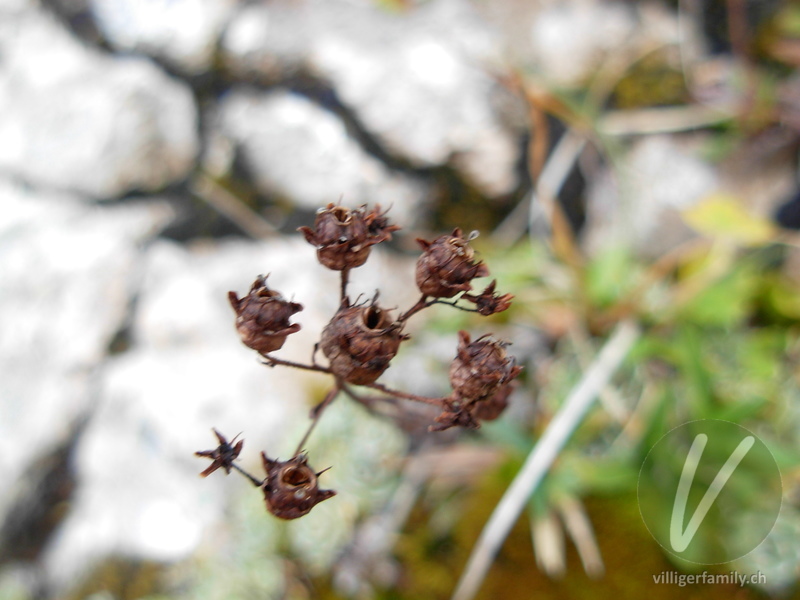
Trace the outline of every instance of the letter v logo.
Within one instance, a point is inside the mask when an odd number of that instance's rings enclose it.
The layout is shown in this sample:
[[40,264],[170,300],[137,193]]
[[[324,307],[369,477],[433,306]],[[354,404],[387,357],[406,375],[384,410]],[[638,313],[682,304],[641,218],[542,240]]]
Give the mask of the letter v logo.
[[648,530],[663,548],[683,560],[699,564],[722,564],[738,559],[755,549],[769,534],[780,512],[782,497],[781,472],[769,448],[759,436],[738,424],[722,420],[702,419],[682,424],[667,432],[652,446],[642,462],[637,489],[640,513]]
[[701,433],[696,436],[686,458],[676,492],[670,525],[669,538],[672,549],[676,552],[683,552],[691,542],[709,511],[713,503],[742,460],[754,445],[756,439],[752,435],[744,438],[733,451],[717,474],[709,487],[706,491],[684,530],[683,526],[688,498],[698,465],[701,459],[709,437]]

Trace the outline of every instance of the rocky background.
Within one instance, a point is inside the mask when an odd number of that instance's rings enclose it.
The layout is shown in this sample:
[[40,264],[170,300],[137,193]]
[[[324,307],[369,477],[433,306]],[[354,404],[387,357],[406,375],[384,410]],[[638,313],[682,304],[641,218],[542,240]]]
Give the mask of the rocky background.
[[[254,589],[264,597],[293,597],[281,554],[287,547],[321,573],[351,540],[353,523],[386,501],[409,438],[345,402],[332,411],[318,435],[332,464],[331,483],[350,490],[293,527],[282,529],[265,516],[262,531],[231,531],[231,521],[262,508],[243,480],[197,477],[203,466],[191,453],[213,446],[212,425],[231,435],[245,431],[245,464],[255,466],[258,450],[285,457],[303,431],[308,407],[325,390],[316,375],[265,369],[235,337],[227,290],[246,291],[256,274],[270,272],[270,283],[303,305],[301,332],[288,343],[283,356],[306,361],[320,329],[337,305],[337,279],[316,263],[313,250],[293,231],[326,202],[382,204],[405,230],[393,250],[382,251],[354,276],[354,289],[406,307],[413,299],[413,237],[457,225],[481,229],[502,246],[538,228],[529,167],[542,123],[533,118],[518,79],[532,77],[528,96],[586,88],[600,100],[594,134],[614,139],[614,161],[559,134],[566,127],[549,117],[550,146],[556,148],[541,177],[562,200],[588,253],[623,238],[642,255],[658,256],[692,234],[675,215],[713,191],[737,190],[760,215],[771,215],[793,193],[799,103],[791,76],[782,83],[783,112],[754,143],[757,149],[720,163],[709,160],[698,128],[710,127],[738,110],[737,63],[716,49],[703,11],[679,17],[673,2],[399,0],[0,0],[0,589],[2,598],[135,598],[192,580],[191,568],[214,574],[189,597],[230,598]],[[418,329],[429,354],[420,388],[447,384],[443,368],[455,348]],[[674,112],[641,113],[636,95],[650,92],[672,100],[703,99]],[[249,543],[264,553],[258,582],[236,571],[238,551]],[[649,65],[660,88],[625,79],[634,65]],[[387,373],[388,380],[405,381],[421,367],[410,357]],[[359,578],[342,577],[339,590],[358,590]],[[550,114],[570,114],[549,95]],[[389,564],[377,578],[396,577]]]

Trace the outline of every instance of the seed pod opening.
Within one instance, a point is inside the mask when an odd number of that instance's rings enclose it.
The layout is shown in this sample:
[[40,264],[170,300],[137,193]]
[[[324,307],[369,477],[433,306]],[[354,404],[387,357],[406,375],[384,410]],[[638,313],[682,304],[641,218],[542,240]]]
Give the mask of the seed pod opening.
[[337,494],[334,490],[323,490],[319,488],[318,476],[322,473],[316,473],[308,466],[306,454],[299,455],[287,461],[280,461],[269,459],[266,454],[262,452],[262,460],[267,476],[262,487],[267,508],[271,514],[283,519],[294,519],[305,515],[317,504]]
[[320,343],[320,347],[329,361],[333,373],[348,383],[363,385],[375,382],[387,368],[398,350],[401,342],[407,338],[402,332],[402,324],[394,322],[388,312],[378,306],[374,301],[367,305],[349,306],[349,299],[345,298],[339,310],[323,330]]

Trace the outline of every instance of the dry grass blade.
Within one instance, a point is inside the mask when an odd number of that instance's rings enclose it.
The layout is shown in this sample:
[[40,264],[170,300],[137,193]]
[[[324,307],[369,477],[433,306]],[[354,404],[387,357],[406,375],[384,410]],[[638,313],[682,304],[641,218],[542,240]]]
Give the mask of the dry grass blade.
[[631,321],[623,321],[617,328],[580,381],[573,389],[539,441],[529,455],[520,471],[498,504],[475,545],[451,600],[470,600],[475,596],[489,569],[494,558],[523,509],[529,497],[537,487],[567,441],[578,426],[600,392],[608,383],[625,358],[640,334],[638,326]]
[[630,110],[608,111],[599,119],[598,130],[602,134],[619,136],[632,135],[642,135],[688,131],[715,126],[731,120],[734,115],[721,110],[700,105],[665,107]]
[[550,512],[543,517],[531,520],[531,531],[537,567],[550,577],[562,577],[566,571],[566,548],[564,532],[556,513]]
[[189,188],[191,192],[204,201],[215,210],[233,222],[245,233],[254,239],[265,239],[277,233],[277,229],[260,215],[249,207],[233,194],[217,183],[212,178],[205,174],[199,173],[190,181]]
[[577,498],[567,497],[559,505],[559,510],[565,529],[574,543],[586,573],[591,577],[596,578],[602,576],[605,570],[598,544],[590,521],[582,504]]
[[[492,240],[502,247],[512,246],[524,233],[527,225],[531,231],[543,231],[539,221],[543,222],[545,231],[549,233],[558,194],[584,147],[586,142],[579,134],[569,131],[559,141],[541,172],[534,189],[526,200],[521,201],[511,213],[496,229],[492,235]],[[542,210],[536,210],[540,205]]]

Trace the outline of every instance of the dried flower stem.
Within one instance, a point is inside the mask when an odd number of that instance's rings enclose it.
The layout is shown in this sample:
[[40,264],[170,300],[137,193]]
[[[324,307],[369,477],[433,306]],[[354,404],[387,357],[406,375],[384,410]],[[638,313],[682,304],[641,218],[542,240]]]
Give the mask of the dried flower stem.
[[479,309],[470,308],[457,304],[458,300],[460,300],[461,296],[458,297],[449,302],[441,299],[436,299],[436,298],[428,300],[428,297],[423,295],[417,303],[399,317],[397,322],[404,322],[410,318],[410,317],[424,309],[437,304],[447,305],[466,312],[479,313]]
[[231,464],[231,468],[237,471],[244,476],[256,487],[261,487],[265,481],[257,478],[236,464]]
[[265,354],[261,357],[265,360],[261,363],[272,368],[277,365],[284,366],[330,374],[331,372],[330,368],[315,364],[309,365],[304,364],[277,358],[269,355]]
[[429,306],[435,304],[442,304],[446,305],[451,306],[462,311],[476,313],[480,312],[478,309],[470,308],[463,306],[457,304],[457,301],[461,298],[457,298],[451,302],[448,302],[440,299],[434,300],[428,303]]
[[364,396],[356,393],[351,387],[346,384],[342,384],[342,390],[346,395],[366,408],[369,412],[374,412],[374,404],[379,401],[378,397]]
[[348,286],[350,268],[345,268],[340,271],[340,302],[344,301],[347,296],[347,284]]
[[377,390],[389,395],[404,399],[415,401],[440,407],[445,406],[448,399],[447,397],[432,398],[391,389],[380,383],[373,383],[366,386]]
[[324,411],[333,401],[341,390],[340,384],[338,384],[332,388],[321,402],[312,409],[311,414],[312,422],[304,435],[298,444],[297,448],[294,453],[294,457],[298,455],[302,452],[304,446],[319,420]]
[[[233,468],[263,492],[268,512],[281,519],[294,519],[305,515],[318,503],[334,496],[336,491],[319,489],[318,478],[324,471],[314,472],[309,466],[304,447],[327,407],[343,392],[374,413],[393,418],[404,428],[415,426],[406,413],[429,420],[429,411],[420,406],[403,405],[402,399],[440,408],[441,413],[428,430],[437,431],[454,426],[477,428],[480,420],[494,420],[506,406],[511,389],[509,383],[521,370],[506,356],[504,343],[485,340],[485,336],[471,343],[465,331],[459,334],[462,340],[450,374],[452,394],[435,398],[394,390],[376,382],[409,336],[402,332],[407,319],[438,302],[486,316],[507,310],[513,295],[496,292],[496,279],[481,292],[472,294],[472,280],[490,275],[487,267],[476,257],[469,243],[477,234],[463,235],[461,228],[430,241],[416,239],[423,251],[416,265],[415,278],[421,297],[395,321],[389,311],[378,306],[378,290],[370,302],[352,304],[347,294],[350,270],[365,264],[374,245],[390,240],[398,226],[392,225],[378,206],[368,211],[366,205],[354,210],[332,203],[317,213],[313,228],[299,227],[307,241],[315,247],[319,264],[340,273],[340,305],[315,344],[309,364],[273,357],[271,353],[281,350],[288,336],[301,330],[301,325],[290,321],[304,306],[286,299],[266,283],[267,276],[258,276],[245,297],[229,291],[228,298],[236,316],[235,326],[243,343],[260,354],[264,366],[282,366],[327,374],[335,380],[322,401],[310,411],[310,422],[292,457],[286,461],[273,460],[261,451],[266,478],[261,480],[234,464],[245,440],[230,440],[214,429],[218,444],[215,448],[194,453],[213,462],[200,474],[205,477],[221,468],[228,474]],[[361,396],[350,388],[357,385],[368,387],[384,395]],[[327,366],[317,364],[316,353],[320,349],[326,357]],[[475,309],[457,305],[459,300],[475,304]]]
[[430,306],[434,301],[427,301],[428,296],[422,295],[415,305],[414,305],[400,316],[397,321],[401,323],[409,319],[413,315]]

